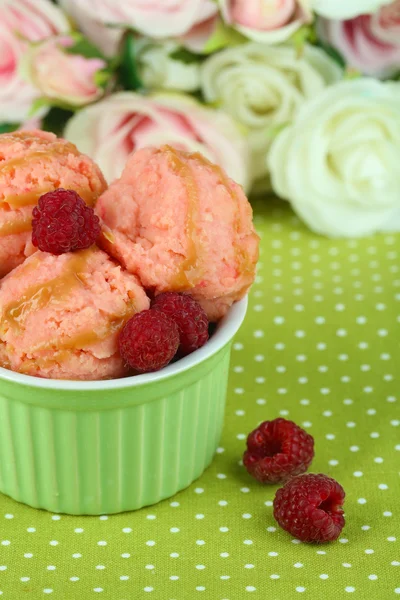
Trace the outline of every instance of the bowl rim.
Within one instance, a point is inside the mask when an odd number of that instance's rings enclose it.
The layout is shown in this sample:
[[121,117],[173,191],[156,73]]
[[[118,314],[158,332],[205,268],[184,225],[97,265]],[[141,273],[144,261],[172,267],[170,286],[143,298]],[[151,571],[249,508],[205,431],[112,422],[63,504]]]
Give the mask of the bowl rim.
[[232,305],[228,312],[219,324],[216,330],[208,342],[202,347],[191,354],[170,365],[156,372],[114,379],[93,381],[65,380],[48,379],[22,374],[0,367],[0,380],[23,385],[29,387],[62,391],[81,391],[110,390],[139,387],[151,383],[156,383],[184,372],[203,362],[223,348],[234,336],[239,329],[245,317],[248,304],[248,297],[246,297]]

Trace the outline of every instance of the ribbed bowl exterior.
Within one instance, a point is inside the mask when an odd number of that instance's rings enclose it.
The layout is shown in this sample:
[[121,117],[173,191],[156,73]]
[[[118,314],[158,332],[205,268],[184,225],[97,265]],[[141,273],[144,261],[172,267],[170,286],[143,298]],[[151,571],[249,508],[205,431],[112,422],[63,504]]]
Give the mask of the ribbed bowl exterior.
[[43,389],[9,381],[0,380],[0,491],[16,500],[37,508],[68,514],[108,514],[137,509],[169,497],[191,484],[211,462],[221,436],[227,387],[231,345],[230,341],[216,353],[191,368],[168,379],[130,388],[80,391]]

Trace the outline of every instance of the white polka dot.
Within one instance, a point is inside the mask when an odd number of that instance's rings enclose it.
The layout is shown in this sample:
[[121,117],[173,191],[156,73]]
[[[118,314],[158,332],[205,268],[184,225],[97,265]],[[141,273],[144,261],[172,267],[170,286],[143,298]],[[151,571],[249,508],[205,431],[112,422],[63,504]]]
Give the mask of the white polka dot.
[[367,554],[373,554],[374,552],[374,550],[372,549],[366,549],[365,552]]
[[297,544],[295,545],[301,544],[301,541],[297,539],[293,539],[291,540],[293,544]]
[[333,434],[328,434],[330,433],[326,434],[326,436],[325,436],[327,440],[333,440],[335,439],[335,435]]
[[320,576],[319,574],[319,578],[323,580],[325,580],[329,578],[329,575],[325,574],[321,574]]
[[243,515],[242,513],[242,518],[247,519],[253,518],[251,517],[253,516],[249,513],[244,513]]
[[178,558],[179,556],[179,554],[175,552],[171,553],[170,552],[170,557],[174,558]]
[[222,580],[229,580],[230,578],[230,576],[228,575],[221,575],[220,578]]
[[199,564],[200,565],[196,565],[196,569],[200,570],[204,570],[206,568],[205,565]]
[[391,517],[392,516],[392,512],[390,511],[384,511],[383,514],[383,516],[387,517]]
[[244,487],[240,488],[240,491],[244,493],[249,493],[250,491],[251,490],[247,487]]
[[251,540],[247,540],[249,539],[245,540],[242,542],[246,545],[252,545],[253,543],[253,541]]
[[52,565],[48,565],[50,566],[47,566],[47,570],[52,571],[56,570],[56,566]]
[[277,574],[271,574],[270,577],[272,579],[278,579],[281,577]]
[[132,532],[132,528],[128,527],[125,528],[124,529],[123,527],[122,532],[126,533],[130,533]]
[[173,581],[178,580],[179,580],[179,576],[170,576],[169,579]]
[[123,558],[130,558],[131,554],[130,556],[130,553],[122,553],[121,556]]
[[392,561],[391,564],[393,566],[400,566],[400,561]]
[[97,565],[95,568],[98,570],[104,570],[106,567],[103,565]]
[[396,594],[400,594],[400,587],[396,588],[395,587],[394,591]]
[[295,563],[293,566],[296,568],[302,568],[304,565],[303,564],[298,562],[299,563]]
[[347,586],[346,588],[345,586],[345,591],[349,593],[351,593],[355,591],[355,588],[352,586]]
[[99,541],[97,543],[98,546],[106,546],[107,544],[107,542],[103,540]]
[[278,553],[274,551],[270,551],[272,552],[268,552],[268,555],[272,557],[274,557],[278,556]]
[[296,589],[296,591],[301,593],[305,591],[306,589],[305,587],[301,586],[297,586]]
[[391,542],[395,542],[396,541],[396,537],[392,536],[388,536],[390,537],[387,537],[387,541]]
[[[43,592],[46,594],[51,594],[53,591],[54,590],[50,588],[47,588],[43,589]],[[102,592],[102,589],[100,588],[98,588],[99,592],[101,590]]]
[[378,578],[378,576],[374,574],[372,574],[367,577],[371,580],[377,580]]
[[3,516],[7,519],[10,520],[14,518],[14,515],[10,513],[7,513]]
[[28,527],[27,530],[27,532],[31,533],[36,532],[36,529],[33,527]]
[[340,543],[344,544],[348,543],[349,540],[346,538],[340,538],[339,541]]
[[31,553],[25,553],[24,556],[26,558],[32,558],[33,556],[33,554]]
[[332,459],[328,461],[329,463],[329,465],[333,466],[337,466],[339,463],[339,461],[335,459]]
[[251,592],[256,591],[256,587],[252,586],[246,586],[246,591]]
[[359,471],[355,471],[353,474],[353,476],[357,477],[361,477],[363,476],[363,472]]
[[237,439],[242,440],[246,439],[247,435],[246,437],[246,434],[242,433],[240,433],[236,435]]
[[380,490],[386,490],[388,489],[388,485],[383,483],[381,484],[379,484],[378,487]]
[[150,586],[147,586],[143,588],[145,592],[152,592],[154,588]]
[[271,501],[265,501],[264,504],[269,507],[271,507],[273,504],[273,502]]
[[268,528],[267,526],[267,531],[270,532],[274,532],[276,531],[276,527],[270,526]]
[[204,514],[198,513],[200,514],[196,514],[195,517],[195,518],[199,520],[204,519]]
[[365,531],[366,531],[370,530],[370,526],[368,525],[364,525],[360,528]]
[[81,533],[85,530],[83,528],[75,528],[75,533]]
[[101,515],[99,518],[99,520],[105,521],[103,520],[108,520],[109,517],[106,515]]
[[360,498],[356,501],[360,504],[364,504],[368,501],[364,498]]
[[242,343],[234,343],[233,348],[233,349],[238,351],[243,349],[244,347]]
[[53,540],[48,543],[52,546],[56,546],[60,543],[58,541],[54,540]]
[[349,563],[342,563],[342,566],[346,568],[351,568],[352,565]]
[[245,563],[244,568],[249,569],[255,568],[255,565],[251,564],[246,564]]
[[154,520],[156,519],[156,515],[151,514],[147,514],[149,515],[146,515],[146,518],[149,520]]
[[261,398],[260,398],[256,400],[256,403],[259,405],[264,405],[266,404],[266,400]]
[[127,575],[123,576],[120,576],[120,580],[122,581],[126,581],[129,580],[129,576],[125,576]]
[[220,553],[220,556],[224,558],[229,557],[229,553],[225,552],[221,552],[223,553]]
[[352,428],[356,427],[356,423],[351,421],[349,422],[347,422],[346,425],[348,428]]
[[219,527],[219,531],[223,532],[224,533],[228,532],[229,530],[229,528],[225,526],[221,526],[223,527]]
[[359,446],[353,445],[354,446],[350,446],[350,451],[353,452],[358,452],[360,450]]
[[195,493],[200,494],[204,492],[204,489],[202,488],[196,487],[194,490]]
[[79,581],[79,577],[73,576],[74,577],[70,577],[70,581],[75,582],[75,581]]
[[28,577],[21,577],[20,580],[22,582],[26,582],[30,581],[30,578]]
[[72,557],[75,558],[81,558],[82,556],[83,555],[79,553],[76,553],[72,554]]
[[10,545],[12,543],[8,540],[3,540],[1,543],[1,545],[6,546]]

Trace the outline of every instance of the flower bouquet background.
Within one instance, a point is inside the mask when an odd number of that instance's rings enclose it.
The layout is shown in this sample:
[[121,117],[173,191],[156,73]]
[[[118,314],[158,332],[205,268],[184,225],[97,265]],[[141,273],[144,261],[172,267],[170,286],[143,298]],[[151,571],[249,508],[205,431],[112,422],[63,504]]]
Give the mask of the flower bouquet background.
[[47,0],[0,0],[0,132],[36,127],[51,130],[66,137],[98,162],[109,182],[118,177],[131,151],[145,146],[167,143],[189,151],[198,151],[219,164],[250,193],[275,194],[290,202],[297,214],[317,233],[334,237],[361,236],[378,231],[400,231],[400,0],[120,0],[62,0],[57,4]]

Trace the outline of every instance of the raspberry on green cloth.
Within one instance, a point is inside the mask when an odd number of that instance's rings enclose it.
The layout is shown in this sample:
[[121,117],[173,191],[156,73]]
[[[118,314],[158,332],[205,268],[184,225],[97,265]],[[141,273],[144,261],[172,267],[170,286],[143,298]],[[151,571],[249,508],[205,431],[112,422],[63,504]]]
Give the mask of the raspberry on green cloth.
[[327,542],[337,540],[345,524],[342,506],[344,502],[345,493],[341,485],[333,479],[323,474],[305,474],[290,479],[285,485],[277,491],[273,503],[275,519],[282,528],[301,541],[308,542]]
[[247,448],[243,457],[243,463],[249,473],[262,483],[276,483],[284,481],[289,477],[304,473],[310,465],[314,456],[314,438],[293,422],[282,418],[278,418],[271,421],[265,421],[249,434],[247,440]]

